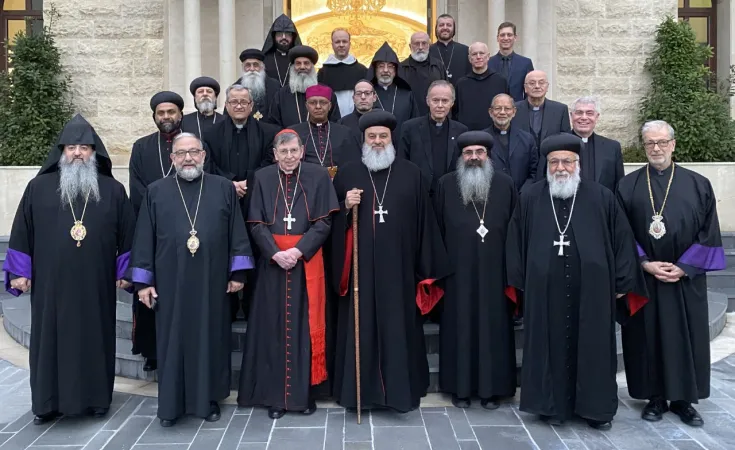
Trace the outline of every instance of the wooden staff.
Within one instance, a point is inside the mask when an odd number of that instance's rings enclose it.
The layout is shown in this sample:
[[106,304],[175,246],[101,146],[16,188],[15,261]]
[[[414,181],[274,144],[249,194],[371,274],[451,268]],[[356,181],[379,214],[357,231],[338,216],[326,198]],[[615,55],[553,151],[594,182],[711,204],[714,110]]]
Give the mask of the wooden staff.
[[356,387],[357,415],[357,423],[361,425],[361,381],[360,358],[360,343],[359,310],[359,293],[358,250],[358,205],[353,205],[352,210],[353,242],[353,292],[355,351]]

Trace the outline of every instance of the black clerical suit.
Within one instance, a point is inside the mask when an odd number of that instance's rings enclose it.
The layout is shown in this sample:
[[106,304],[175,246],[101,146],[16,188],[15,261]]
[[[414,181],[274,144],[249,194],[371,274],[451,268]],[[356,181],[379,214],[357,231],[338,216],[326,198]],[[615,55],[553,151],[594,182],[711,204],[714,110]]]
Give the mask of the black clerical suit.
[[[259,121],[268,121],[269,119],[270,106],[273,99],[280,89],[281,87],[279,83],[276,79],[266,76],[265,81],[265,94],[256,100],[255,98],[251,115]],[[233,84],[242,84],[242,77],[241,77]]]
[[426,100],[428,89],[432,82],[439,80],[446,80],[446,70],[440,58],[435,58],[430,54],[426,60],[422,62],[418,62],[410,56],[401,62],[405,78],[409,84],[414,94],[419,114],[424,115],[429,113],[429,109]]
[[520,101],[526,98],[524,86],[526,77],[528,73],[535,70],[531,59],[515,53],[512,51],[510,55],[504,56],[498,53],[490,58],[488,62],[489,68],[505,77],[508,81],[509,94],[513,97],[514,101]]
[[215,111],[213,115],[205,116],[197,111],[195,111],[182,117],[181,131],[185,132],[192,133],[201,139],[208,130],[219,121],[223,120],[223,115]]
[[586,141],[583,149],[580,155],[581,177],[595,181],[614,192],[616,191],[618,182],[625,176],[624,165],[620,142],[593,133]]
[[516,190],[520,192],[523,187],[536,181],[536,175],[539,157],[539,153],[532,135],[522,130],[512,127],[504,133],[494,126],[484,130],[492,135],[494,139],[494,145],[490,153],[495,170],[504,173],[513,179]]
[[429,50],[430,54],[439,59],[442,63],[446,72],[446,79],[452,83],[456,87],[458,81],[463,77],[469,74],[472,70],[469,61],[469,48],[465,45],[452,40],[447,45],[439,41],[431,45]]
[[421,169],[424,185],[429,188],[429,193],[432,198],[438,187],[438,180],[445,174],[455,170],[457,159],[460,153],[456,143],[456,137],[468,130],[466,126],[454,120],[446,119],[440,126],[427,115],[409,120],[404,125],[402,129],[398,151],[398,155],[414,163]]
[[318,125],[311,122],[302,122],[292,128],[300,137],[305,149],[304,161],[325,167],[339,167],[350,161],[360,161],[362,155],[361,150],[361,144],[356,134],[345,126],[330,122]]
[[290,48],[302,45],[299,34],[292,20],[284,14],[281,14],[273,23],[268,33],[262,49],[265,56],[265,68],[267,76],[278,80],[280,86],[288,85],[288,80],[290,64],[288,56],[288,51],[284,53],[277,49],[275,39],[275,34],[279,32],[288,32],[293,33],[293,40]]
[[351,129],[358,137],[361,143],[363,141],[364,137],[359,127],[359,119],[364,115],[355,109],[354,111],[346,116],[342,117],[337,123],[338,123]]
[[[515,105],[517,109],[516,114],[512,120],[512,126],[516,127],[533,135],[536,141],[536,145],[540,148],[540,144],[546,137],[560,133],[569,132],[571,128],[568,108],[565,104],[551,100],[545,99],[541,106],[536,109],[526,100],[516,102]],[[537,179],[544,179],[546,176],[546,166],[545,159],[541,159],[537,173]]]
[[495,96],[502,93],[508,93],[507,80],[501,75],[488,68],[482,75],[472,72],[458,81],[456,88],[456,99],[452,114],[456,119],[467,126],[469,130],[482,130],[492,125],[492,120],[489,114],[490,107]]

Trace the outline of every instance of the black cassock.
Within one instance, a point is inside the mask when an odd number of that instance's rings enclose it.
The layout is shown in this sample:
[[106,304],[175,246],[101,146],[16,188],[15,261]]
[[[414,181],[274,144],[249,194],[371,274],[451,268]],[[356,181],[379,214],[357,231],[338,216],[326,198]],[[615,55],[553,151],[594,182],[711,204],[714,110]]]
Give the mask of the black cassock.
[[360,334],[362,404],[364,408],[386,407],[402,412],[416,409],[430,384],[423,329],[423,317],[439,300],[443,292],[433,282],[447,275],[446,254],[427,189],[423,186],[420,170],[408,161],[396,159],[392,165],[386,192],[389,168],[372,174],[379,197],[384,199],[383,210],[389,212],[381,223],[375,193],[366,167],[360,162],[350,162],[338,171],[334,184],[342,210],[333,217],[331,244],[331,264],[335,288],[341,295],[339,310],[333,395],[343,407],[356,408],[356,395],[353,292],[351,271],[352,235],[352,216],[343,208],[346,192],[356,187],[363,190],[359,213],[358,246],[359,260]]
[[[554,201],[559,223],[563,231],[571,212],[572,219],[564,239],[569,245],[564,247],[554,246],[560,240],[554,219],[547,181],[543,180],[525,188],[521,195],[508,229],[507,252],[508,294],[512,298],[522,291],[524,302],[524,341],[520,409],[526,412],[566,419],[575,414],[589,420],[611,421],[617,411],[616,358],[615,322],[635,312],[645,301],[645,289],[642,273],[638,263],[633,236],[625,215],[609,190],[596,183],[581,180],[572,214],[572,198]],[[616,293],[630,295],[616,301]],[[557,254],[563,247],[563,257]]]
[[[307,290],[307,279],[316,278],[323,294],[327,288],[324,276],[322,247],[329,236],[332,212],[340,211],[335,192],[326,169],[309,163],[303,163],[295,173],[286,175],[275,164],[256,172],[248,218],[252,238],[260,251],[257,269],[257,279],[247,331],[246,345],[242,365],[238,402],[242,406],[260,405],[298,411],[307,409],[311,386],[322,382],[326,377],[326,352],[324,310],[325,295],[311,296],[314,290]],[[278,251],[297,247],[304,255],[295,267],[286,271],[271,259]],[[287,215],[286,200],[289,208],[293,203],[291,229],[287,229]],[[312,320],[320,326],[309,327]],[[321,309],[315,309],[320,298]]]
[[[158,295],[156,309],[159,395],[158,418],[172,420],[188,413],[204,418],[210,411],[210,401],[219,401],[229,396],[231,362],[230,357],[231,329],[227,288],[229,280],[244,281],[243,271],[255,266],[234,187],[230,181],[219,176],[206,174],[190,182],[173,176],[150,185],[137,222],[129,275],[138,290],[148,286],[155,286]],[[195,226],[200,245],[193,257],[187,248],[191,228],[177,183],[177,179],[193,221],[201,188],[201,200]]]
[[[306,106],[304,93],[292,93],[288,84],[278,90],[271,103],[269,117],[268,121],[281,127],[290,127],[308,120],[308,111]],[[331,105],[329,116],[329,121],[336,122],[341,118],[336,96],[333,91],[330,99]]]
[[[108,171],[101,169],[98,177],[101,199],[99,204],[90,199],[83,220],[87,235],[79,248],[69,234],[74,222],[70,204],[61,202],[58,192],[59,176],[56,167],[61,151],[55,149],[39,175],[30,181],[26,188],[16,213],[3,269],[6,273],[5,286],[9,293],[18,296],[21,292],[10,287],[10,278],[24,277],[32,280],[31,303],[30,380],[33,414],[41,415],[56,411],[69,415],[82,414],[89,408],[110,408],[115,374],[116,280],[122,279],[128,262],[134,226],[134,216],[123,185],[112,178],[107,159]],[[85,199],[80,197],[72,203],[78,220],[84,208]],[[98,161],[109,158],[99,142],[95,147]]]
[[360,161],[362,156],[360,139],[353,131],[345,126],[330,122],[318,125],[310,122],[303,122],[293,127],[294,131],[298,133],[305,148],[304,161],[325,167],[340,167],[350,161]]
[[[651,300],[641,313],[634,316],[622,329],[623,346],[629,394],[634,398],[641,399],[659,396],[672,401],[681,400],[693,403],[710,395],[710,355],[706,272],[725,269],[726,265],[716,208],[716,200],[709,180],[699,174],[677,165],[663,214],[666,235],[657,240],[648,234],[652,213],[645,166],[623,178],[618,185],[618,198],[632,226],[641,260],[669,262],[678,265],[687,275],[675,283],[662,282],[645,272],[645,279]],[[649,168],[655,208],[661,207],[672,170],[671,166],[662,172]]]
[[[269,118],[270,105],[277,92],[280,90],[281,86],[276,79],[266,76],[265,81],[265,92],[263,96],[255,100],[253,106],[251,116],[252,117],[259,121],[267,121]],[[233,84],[242,84],[242,77],[241,77]]]
[[[515,187],[511,178],[501,173],[495,173],[492,180],[487,207],[482,203],[464,205],[458,185],[458,174],[454,172],[442,177],[435,200],[437,217],[453,273],[445,281],[445,295],[440,337],[440,384],[443,391],[455,394],[460,398],[502,396],[513,396],[516,388],[516,366],[513,318],[514,304],[505,294],[505,244],[508,226],[516,201]],[[488,231],[483,240],[477,231],[484,213],[484,225]]]
[[509,94],[507,79],[500,74],[488,69],[480,75],[472,72],[458,80],[456,86],[456,99],[453,109],[453,118],[467,126],[469,130],[482,130],[493,125],[493,121],[489,115],[488,111],[495,96],[502,93]]
[[181,128],[182,131],[191,133],[202,139],[204,135],[214,125],[218,122],[223,120],[224,116],[221,114],[215,111],[213,115],[208,117],[195,110],[194,112],[184,115],[182,119]]
[[456,87],[458,80],[472,72],[471,64],[469,62],[469,47],[453,40],[446,44],[438,41],[430,46],[430,54],[440,59],[447,70],[447,80],[451,82]]

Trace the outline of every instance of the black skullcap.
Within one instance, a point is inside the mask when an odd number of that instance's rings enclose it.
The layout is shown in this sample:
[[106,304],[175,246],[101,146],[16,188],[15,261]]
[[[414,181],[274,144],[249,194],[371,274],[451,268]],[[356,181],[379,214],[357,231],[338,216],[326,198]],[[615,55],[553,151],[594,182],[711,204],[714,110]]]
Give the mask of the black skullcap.
[[241,62],[243,62],[248,59],[256,59],[261,61],[265,61],[265,56],[263,52],[259,49],[249,48],[251,49],[246,49],[242,51],[239,57]]
[[296,46],[289,50],[288,55],[289,60],[292,65],[296,58],[303,57],[309,58],[313,64],[316,64],[318,60],[318,53],[314,48],[307,46]]
[[150,104],[151,110],[155,113],[157,106],[162,103],[172,103],[179,107],[180,110],[183,111],[184,105],[184,101],[182,97],[178,94],[174,92],[168,91],[163,91],[156,94],[151,98]]
[[479,145],[485,147],[488,152],[490,151],[493,146],[493,139],[491,135],[487,132],[483,131],[468,131],[459,135],[457,139],[457,144],[460,150],[461,150],[468,146],[475,145]]
[[214,79],[210,77],[202,76],[204,77],[199,77],[193,80],[190,85],[190,93],[194,96],[197,89],[201,87],[208,87],[212,88],[215,92],[215,96],[218,96],[220,92],[220,86],[218,82]]
[[562,133],[547,137],[542,142],[540,148],[541,156],[546,157],[550,153],[556,151],[570,151],[579,154],[583,145],[583,141],[578,137],[572,134],[566,133]]
[[396,128],[397,122],[396,117],[392,114],[383,110],[373,110],[366,113],[361,116],[358,123],[361,132],[364,132],[368,128],[376,126],[383,126],[388,128],[392,131]]

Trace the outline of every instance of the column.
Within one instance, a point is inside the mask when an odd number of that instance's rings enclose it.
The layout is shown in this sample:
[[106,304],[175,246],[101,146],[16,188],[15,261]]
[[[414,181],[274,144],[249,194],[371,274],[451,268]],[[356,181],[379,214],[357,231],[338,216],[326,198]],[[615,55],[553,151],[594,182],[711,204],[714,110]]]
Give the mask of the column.
[[200,0],[184,0],[184,26],[182,30],[184,37],[185,81],[186,91],[183,96],[185,100],[185,110],[188,112],[194,110],[193,98],[188,92],[188,87],[192,80],[202,75],[201,52],[201,32],[200,9]]
[[[235,44],[236,40],[235,31],[235,0],[219,0],[219,81],[221,86],[227,86],[235,80]],[[220,105],[224,104],[225,95],[223,90],[220,95],[218,101]]]
[[537,62],[538,46],[538,0],[523,0],[523,21],[521,25],[521,42],[524,56],[525,56],[533,60],[535,66],[539,63]]
[[488,39],[487,44],[492,55],[494,53],[492,49],[496,49],[498,47],[495,43],[497,39],[497,28],[502,22],[506,21],[505,8],[505,0],[489,0],[488,9]]

